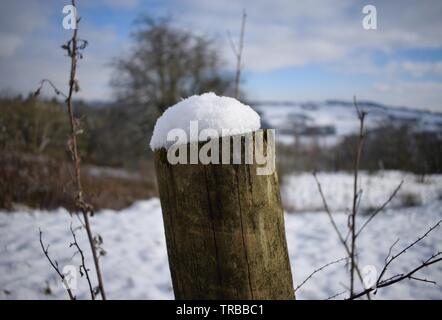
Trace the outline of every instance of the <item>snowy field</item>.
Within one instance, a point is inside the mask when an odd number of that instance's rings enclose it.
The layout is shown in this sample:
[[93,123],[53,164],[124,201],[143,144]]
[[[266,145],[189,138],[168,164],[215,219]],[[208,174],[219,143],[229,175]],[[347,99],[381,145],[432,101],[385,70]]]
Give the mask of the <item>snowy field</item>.
[[[359,187],[362,191],[360,205],[361,211],[368,211],[381,206],[398,186],[403,180],[403,184],[389,205],[395,208],[411,206],[418,206],[428,204],[438,200],[442,200],[442,175],[431,175],[425,176],[422,182],[422,177],[409,173],[397,171],[381,171],[374,173],[369,173],[361,171],[359,175]],[[307,172],[285,176],[284,178],[281,190],[281,194],[286,210],[299,212],[312,211],[319,211],[323,210],[323,203],[318,190],[317,184],[312,174]],[[318,173],[317,176],[320,182],[330,210],[335,211],[344,211],[351,208],[353,195],[353,174],[349,172],[338,172],[336,173]]]
[[[122,211],[103,210],[91,218],[94,230],[102,235],[107,255],[101,258],[108,297],[114,299],[172,299],[173,295],[169,272],[160,205],[158,198],[140,202]],[[38,240],[38,228],[43,229],[43,241],[50,244],[50,255],[58,260],[60,265],[79,264],[79,257],[69,245],[71,239],[69,224],[78,225],[78,219],[70,217],[67,211],[60,209],[52,212],[38,211],[9,213],[0,211],[0,299],[64,299],[68,297],[42,253]],[[286,213],[286,227],[290,258],[292,263],[295,286],[300,283],[316,268],[344,256],[344,252],[329,222],[327,215],[319,210],[317,200],[307,201],[308,195],[316,196],[316,189],[313,178],[307,175],[299,175],[288,178],[283,187],[283,194],[294,202],[292,206],[298,208],[296,213]],[[359,238],[360,267],[373,266],[380,272],[390,245],[399,237],[399,241],[395,248],[395,252],[414,240],[442,217],[441,198],[442,183],[440,176],[429,176],[425,183],[420,184],[414,176],[408,176],[403,186],[405,191],[421,195],[420,206],[405,208],[398,202],[374,220]],[[402,299],[417,298],[442,299],[442,263],[422,271],[418,276],[437,281],[437,285],[408,280],[394,286],[380,290],[374,298],[389,299]],[[341,263],[333,265],[318,273],[297,292],[297,299],[325,299],[344,290],[348,283],[348,276],[345,265]],[[345,231],[347,218],[343,211],[348,205],[348,175],[339,174],[319,174],[324,190],[334,210],[339,227]],[[419,264],[426,258],[442,249],[442,229],[438,228],[421,243],[409,251],[394,263],[386,277],[403,272]],[[403,175],[398,171],[371,176],[373,186],[364,194],[370,208],[385,200],[385,192],[393,189]],[[79,276],[79,287],[76,293],[79,298],[87,298],[87,282]],[[80,243],[87,250],[87,243],[83,232],[78,232]],[[363,174],[363,186],[370,177]],[[304,190],[306,194],[299,194],[300,190]],[[346,298],[344,294],[336,299]],[[87,258],[91,267],[91,258]]]

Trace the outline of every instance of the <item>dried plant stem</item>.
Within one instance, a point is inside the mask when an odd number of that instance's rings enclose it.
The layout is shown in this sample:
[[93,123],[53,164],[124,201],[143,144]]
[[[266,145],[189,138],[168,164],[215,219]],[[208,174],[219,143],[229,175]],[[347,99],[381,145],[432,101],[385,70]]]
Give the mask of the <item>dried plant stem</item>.
[[[70,123],[71,134],[69,144],[73,162],[77,192],[76,199],[76,208],[82,212],[84,223],[86,229],[89,242],[92,253],[101,295],[104,301],[106,298],[103,281],[96,248],[94,242],[88,215],[93,212],[92,207],[84,201],[81,180],[81,163],[78,151],[77,142],[77,137],[78,133],[77,128],[77,122],[74,115],[72,98],[76,87],[76,77],[78,53],[78,47],[77,40],[79,18],[77,20],[77,28],[74,29],[72,37],[68,44],[70,47],[68,51],[70,54],[71,60],[71,64],[69,84],[69,90],[66,101]],[[72,4],[75,8],[75,0],[72,0]]]
[[[98,281],[98,288],[103,300],[107,300],[104,288],[103,279],[99,262],[99,258],[98,249],[96,245],[89,220],[89,215],[93,215],[94,211],[93,207],[85,201],[81,180],[81,161],[78,150],[77,136],[82,133],[81,126],[81,119],[77,119],[74,114],[73,97],[74,93],[79,92],[79,86],[76,77],[78,59],[83,57],[82,52],[88,44],[88,42],[78,38],[78,26],[81,18],[75,17],[76,23],[72,36],[68,42],[61,47],[67,52],[67,56],[70,57],[71,63],[69,79],[69,90],[67,94],[58,89],[50,79],[43,79],[35,93],[35,97],[39,94],[44,85],[47,84],[53,89],[56,94],[64,97],[67,108],[70,126],[70,134],[68,142],[68,147],[71,155],[74,174],[71,174],[76,190],[74,194],[76,215],[86,230],[89,243],[93,258]],[[92,287],[88,273],[87,276],[90,290]],[[76,8],[76,0],[71,0],[72,6]],[[87,270],[83,259],[82,268],[86,271]],[[95,291],[91,291],[92,298],[95,299]],[[47,251],[42,247],[45,254],[49,259]],[[83,218],[81,222],[80,212]],[[73,235],[75,241],[75,233]]]
[[78,243],[74,229],[73,230],[72,225],[71,223],[70,230],[74,241],[72,242],[70,246],[74,246],[77,250],[77,251],[80,255],[81,259],[81,263],[80,270],[81,275],[85,274],[88,284],[90,292],[91,298],[93,300],[95,300],[95,296],[93,288],[89,274],[89,270],[86,265],[85,261],[85,257],[83,251]]
[[236,58],[236,68],[234,94],[235,98],[239,99],[239,89],[241,73],[242,65],[242,56],[244,40],[245,27],[246,19],[247,15],[245,10],[243,10],[243,11],[240,34],[239,44],[238,48],[235,46],[231,37],[231,35],[228,31],[228,38],[233,52]]
[[[322,188],[321,184],[317,176],[316,172],[313,173],[323,204],[324,208],[337,235],[346,252],[349,257],[351,256],[351,252],[349,247],[346,241],[339,230],[330,210],[324,194]],[[362,275],[358,266],[356,262],[355,267],[355,269],[358,277],[361,282],[363,284],[363,280]],[[367,293],[367,299],[370,300],[370,295],[371,294]]]
[[354,104],[357,111],[360,124],[356,154],[354,166],[354,173],[353,196],[353,201],[351,214],[350,218],[351,222],[350,226],[351,230],[350,257],[350,295],[353,296],[354,292],[354,278],[356,262],[356,220],[358,205],[358,175],[363,146],[364,136],[364,122],[366,114],[364,111],[359,109],[355,97],[354,99]]

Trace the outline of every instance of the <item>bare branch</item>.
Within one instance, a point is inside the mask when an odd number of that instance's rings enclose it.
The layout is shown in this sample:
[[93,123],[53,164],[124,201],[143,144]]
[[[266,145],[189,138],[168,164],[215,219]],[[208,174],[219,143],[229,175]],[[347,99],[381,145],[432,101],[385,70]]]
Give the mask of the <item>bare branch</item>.
[[350,258],[351,262],[350,273],[350,295],[353,295],[354,291],[354,277],[356,262],[356,218],[358,210],[358,202],[359,194],[357,189],[358,183],[358,175],[362,153],[363,148],[364,136],[364,123],[366,112],[359,109],[356,99],[354,96],[354,105],[357,111],[358,116],[360,123],[358,141],[356,154],[354,166],[354,174],[353,197],[353,203],[352,210],[350,218],[351,236]]
[[[391,256],[385,264],[378,278],[377,283],[378,284],[379,284],[383,276],[387,270],[390,264],[399,257],[406,252],[406,251],[414,246],[428,236],[432,231],[438,227],[439,227],[442,222],[441,218],[436,224],[429,228],[429,230],[423,235],[419,237],[415,241],[411,243],[403,249],[398,253],[394,255]],[[433,258],[435,256],[432,256],[429,260]]]
[[[412,280],[416,280],[417,279],[412,279],[413,274],[414,274],[420,270],[431,265],[442,261],[442,258],[434,259],[436,257],[441,255],[442,253],[440,252],[432,257],[431,259],[428,259],[420,265],[416,267],[412,270],[405,274],[396,275],[388,280],[382,281],[375,287],[377,288],[369,288],[359,293],[354,295],[349,298],[351,300],[356,299],[376,289],[386,287],[394,284],[401,281],[408,279]],[[432,281],[424,281],[427,282],[433,283]]]
[[70,300],[75,300],[76,298],[73,294],[71,289],[69,287],[66,282],[65,276],[60,270],[57,261],[54,261],[50,258],[49,253],[49,244],[45,247],[43,243],[42,236],[42,232],[40,228],[39,230],[39,240],[42,250],[52,267],[56,272],[60,278],[66,289]]
[[359,120],[362,120],[368,113],[368,112],[363,110],[359,108],[359,106],[357,102],[356,96],[354,96],[353,99],[353,101]]
[[340,262],[348,259],[348,257],[343,257],[345,258],[338,259],[334,261],[328,263],[319,268],[315,269],[302,283],[295,288],[294,292],[298,291],[301,287],[317,273],[321,271],[331,265],[336,264]]
[[[428,231],[413,242],[408,245],[398,253],[388,258],[390,256],[390,252],[386,259],[386,262],[377,280],[375,287],[366,289],[361,292],[357,294],[351,295],[349,299],[355,299],[364,295],[374,290],[392,285],[406,279],[413,280],[417,278],[412,276],[420,270],[431,265],[442,261],[442,252],[438,252],[427,259],[410,271],[408,273],[395,275],[383,281],[382,278],[385,274],[390,264],[403,254],[408,250],[420,242],[425,238],[442,223],[442,219],[437,222],[437,223],[430,227]],[[422,282],[434,283],[433,281],[427,280]],[[390,248],[390,251],[392,250],[393,244]]]
[[398,186],[395,189],[387,200],[377,209],[373,212],[370,216],[363,224],[357,232],[356,235],[356,238],[366,226],[381,212],[382,212],[393,199],[402,186],[404,181],[402,180]]
[[341,242],[345,247],[347,247],[346,243],[339,229],[338,228],[336,223],[332,215],[327,202],[324,195],[321,184],[317,176],[316,172],[313,172],[313,176],[316,182],[323,204],[325,210],[329,218],[331,223]]
[[236,65],[235,88],[235,98],[239,98],[239,86],[241,74],[242,64],[242,56],[244,41],[245,25],[246,21],[246,17],[247,17],[245,9],[243,10],[241,26],[239,43],[239,47],[237,48],[234,44],[231,35],[229,31],[227,31],[227,36],[231,47],[234,54],[236,58]]
[[60,95],[64,97],[65,98],[67,98],[67,95],[57,88],[53,82],[51,80],[47,79],[42,79],[40,82],[40,84],[36,91],[34,92],[34,96],[38,96],[46,83],[53,89],[56,95]]
[[[320,183],[318,178],[316,172],[313,172],[313,174],[322,200],[324,208],[327,214],[334,229],[337,234],[340,241],[349,257],[351,256],[351,251],[341,233],[338,228],[336,223],[332,215],[327,202]],[[355,268],[359,279],[363,284],[363,280],[362,275],[357,264],[355,264]],[[368,292],[367,297],[370,301],[370,296]]]
[[232,39],[231,31],[227,30],[227,37],[229,41],[229,43],[234,54],[237,59],[239,57],[238,52],[234,43]]
[[[354,104],[360,124],[356,152],[354,167],[353,192],[353,202],[352,209],[349,215],[347,224],[349,231],[344,239],[332,216],[328,206],[319,181],[314,172],[314,176],[326,211],[329,217],[333,227],[337,233],[340,240],[347,252],[351,261],[350,274],[350,297],[347,299],[356,299],[365,295],[370,299],[370,293],[380,288],[392,285],[405,279],[434,284],[437,282],[413,275],[423,268],[442,261],[442,252],[438,252],[405,274],[397,274],[385,280],[382,279],[391,264],[409,249],[421,241],[442,223],[441,219],[434,225],[423,235],[396,254],[392,255],[393,248],[399,242],[398,238],[390,247],[388,253],[385,259],[385,264],[376,281],[376,285],[372,287],[355,294],[354,289],[354,273],[357,273],[362,283],[362,278],[356,260],[357,254],[356,243],[356,239],[367,226],[380,212],[384,210],[396,195],[402,186],[403,182],[402,180],[384,203],[379,208],[372,212],[368,219],[362,225],[356,233],[356,219],[361,199],[362,190],[358,190],[358,177],[365,135],[364,134],[364,123],[367,112],[359,108],[356,98],[354,96]],[[351,248],[347,244],[347,238],[351,236]]]
[[398,238],[390,247],[387,255],[385,259],[385,264],[386,264],[391,255],[392,251],[394,247],[399,241],[400,239]]
[[92,301],[93,300],[95,300],[95,296],[94,292],[89,275],[89,270],[86,266],[84,253],[83,252],[77,241],[76,235],[71,222],[70,229],[71,233],[74,241],[70,244],[70,247],[75,246],[76,250],[77,249],[76,253],[79,253],[81,257],[81,261],[80,272],[81,276],[83,276],[83,271],[85,275],[88,283]]
[[339,296],[340,296],[346,293],[347,291],[348,290],[343,290],[345,291],[342,291],[331,296],[326,299],[327,300],[332,300]]
[[428,280],[424,278],[420,278],[412,276],[407,277],[411,280],[413,280],[429,283],[436,285],[437,285],[436,281]]

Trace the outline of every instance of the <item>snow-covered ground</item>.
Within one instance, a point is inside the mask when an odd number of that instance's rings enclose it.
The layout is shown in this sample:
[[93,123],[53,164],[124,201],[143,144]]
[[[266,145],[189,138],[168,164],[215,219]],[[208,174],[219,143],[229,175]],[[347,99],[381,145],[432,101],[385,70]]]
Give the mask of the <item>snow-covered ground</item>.
[[[398,186],[404,180],[403,184],[389,205],[392,207],[400,207],[424,205],[438,200],[442,200],[442,175],[437,174],[425,176],[423,180],[421,176],[399,171],[379,171],[374,173],[362,172],[359,175],[359,184],[358,189],[362,189],[360,205],[361,210],[369,210],[381,206]],[[286,209],[292,211],[319,211],[323,210],[323,203],[318,190],[317,184],[312,174],[313,173],[304,172],[284,177],[281,192],[283,202]],[[317,176],[320,182],[329,207],[333,211],[344,211],[351,208],[353,195],[353,174],[350,172],[338,172],[336,173],[318,173]]]
[[[140,201],[128,208],[120,211],[104,210],[96,214],[92,219],[94,231],[102,235],[107,255],[101,258],[106,288],[109,298],[116,299],[172,299],[173,295],[168,266],[160,203],[157,198],[144,201]],[[69,245],[71,239],[69,224],[78,225],[78,219],[72,217],[63,209],[50,212],[39,211],[6,213],[0,211],[0,299],[66,299],[66,294],[42,253],[38,240],[38,229],[42,228],[44,242],[51,245],[49,249],[50,255],[58,260],[60,265],[79,264],[79,257]],[[431,176],[424,186],[413,180],[405,182],[404,189],[420,190],[423,204],[417,207],[389,209],[376,218],[359,238],[360,267],[374,266],[379,273],[390,245],[399,237],[395,252],[416,239],[418,235],[425,233],[431,225],[442,218],[440,191],[442,187],[440,176]],[[286,227],[290,258],[292,263],[295,286],[300,283],[315,269],[345,255],[343,250],[324,212],[286,213]],[[419,276],[437,281],[437,285],[410,280],[378,291],[377,298],[421,298],[442,299],[442,263],[423,270]],[[344,290],[349,280],[344,263],[331,266],[318,273],[297,292],[297,299],[324,299]],[[413,248],[392,265],[387,276],[406,271],[442,248],[442,229],[438,228],[417,246]],[[345,231],[347,218],[341,209],[347,207],[348,177],[344,174],[322,174],[318,176],[322,181],[324,190],[334,208],[338,210],[335,215],[339,228]],[[401,173],[384,173],[371,182],[383,191],[370,191],[366,197],[371,207],[384,200],[385,192],[393,189]],[[303,175],[289,179],[283,189],[287,194],[292,188],[293,200],[301,189],[310,190],[310,196],[316,196],[315,185],[308,182],[309,178]],[[76,292],[79,298],[87,298],[87,282],[79,277],[79,288]],[[84,234],[81,230],[78,234],[81,245],[87,250],[87,244]],[[301,200],[306,208],[316,206]],[[92,267],[91,260],[88,255],[88,263]],[[360,216],[361,221],[366,217]]]

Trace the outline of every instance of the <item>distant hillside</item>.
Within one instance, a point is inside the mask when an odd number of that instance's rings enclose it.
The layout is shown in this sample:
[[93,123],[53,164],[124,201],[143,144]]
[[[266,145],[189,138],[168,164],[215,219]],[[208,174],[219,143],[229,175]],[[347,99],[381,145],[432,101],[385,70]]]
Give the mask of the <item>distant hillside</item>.
[[[295,136],[306,139],[319,138],[328,143],[335,143],[342,137],[356,132],[358,128],[358,122],[355,109],[352,102],[333,100],[329,100],[322,102],[255,102],[250,104],[261,114],[263,127],[277,129],[277,137],[280,142],[291,143]],[[434,132],[442,135],[442,113],[399,107],[388,106],[377,103],[360,101],[358,106],[369,113],[366,124],[368,129],[373,129],[382,126],[393,126],[397,127],[408,126],[415,132]]]

